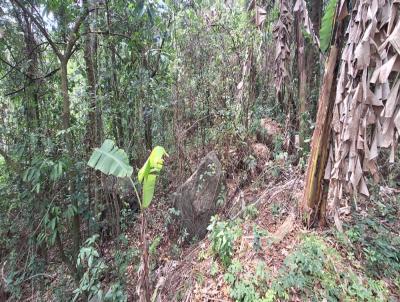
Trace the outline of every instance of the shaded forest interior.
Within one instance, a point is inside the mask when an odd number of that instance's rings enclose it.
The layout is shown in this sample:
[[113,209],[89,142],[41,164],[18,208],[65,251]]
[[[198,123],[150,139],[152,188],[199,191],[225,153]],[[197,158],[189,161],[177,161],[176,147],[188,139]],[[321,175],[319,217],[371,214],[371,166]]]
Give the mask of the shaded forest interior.
[[400,133],[400,1],[389,0],[65,0],[0,0],[0,301],[227,301],[250,302],[283,301],[400,301],[400,152],[397,147]]

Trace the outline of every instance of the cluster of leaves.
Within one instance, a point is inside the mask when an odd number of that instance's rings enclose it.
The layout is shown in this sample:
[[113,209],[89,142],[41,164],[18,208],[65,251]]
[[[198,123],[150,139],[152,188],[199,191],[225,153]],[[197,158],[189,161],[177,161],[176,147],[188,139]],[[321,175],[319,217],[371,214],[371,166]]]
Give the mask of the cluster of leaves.
[[[126,177],[131,181],[132,187],[137,194],[137,189],[131,178],[133,171],[133,167],[129,165],[129,160],[127,155],[124,150],[118,148],[112,140],[106,139],[100,148],[96,148],[93,153],[88,162],[89,166],[98,170],[108,175],[112,175],[116,177],[124,178]],[[137,195],[138,201],[141,209],[148,208],[153,198],[157,178],[164,164],[163,157],[167,154],[164,148],[159,146],[156,146],[143,166],[138,173],[138,182],[143,185],[143,193],[141,198]]]
[[209,232],[209,238],[211,241],[212,246],[212,250],[215,256],[217,256],[225,267],[229,266],[232,260],[232,257],[234,253],[234,243],[236,239],[240,237],[241,233],[241,229],[237,221],[219,221],[217,216],[213,216],[211,219],[211,223],[208,228]]
[[284,265],[276,279],[273,280],[270,288],[265,295],[267,301],[274,301],[278,299],[289,300],[293,293],[305,300],[309,297],[313,297],[320,300],[326,299],[330,301],[355,300],[360,301],[386,301],[387,297],[387,289],[382,281],[378,281],[368,278],[362,278],[349,268],[344,267],[343,259],[336,250],[330,247],[321,239],[312,235],[304,238],[301,244],[296,251],[289,255],[285,260]]
[[97,296],[100,300],[103,299],[103,292],[101,288],[101,284],[100,279],[102,274],[107,267],[97,251],[94,246],[95,241],[98,239],[99,235],[95,235],[85,241],[85,246],[81,248],[78,257],[76,265],[79,268],[85,270],[79,283],[79,287],[74,291],[75,295],[73,301],[77,301],[78,298],[83,295],[87,295],[90,300],[93,296]]
[[74,295],[73,301],[78,301],[80,298],[85,297],[89,300],[95,300],[96,298],[100,301],[119,302],[127,301],[127,297],[123,286],[118,282],[111,285],[106,293],[104,292],[101,280],[107,268],[107,266],[95,246],[95,243],[99,236],[95,235],[85,241],[85,245],[80,250],[76,264],[77,268],[84,271],[79,283],[79,287],[74,290],[75,297]]
[[384,203],[376,198],[375,203],[375,209],[370,211],[370,215],[366,217],[356,213],[353,214],[354,222],[352,226],[348,226],[348,228],[344,234],[337,233],[337,237],[339,241],[348,251],[349,257],[360,259],[362,262],[367,274],[372,278],[386,278],[393,281],[396,287],[400,290],[400,239],[394,230],[397,229],[400,206],[400,198]]
[[247,276],[243,276],[243,268],[240,262],[235,259],[228,268],[224,276],[224,280],[229,284],[230,288],[230,296],[234,301],[241,302],[263,302],[265,301],[260,293],[265,292],[268,280],[267,271],[263,262],[258,262],[255,273],[251,277]]

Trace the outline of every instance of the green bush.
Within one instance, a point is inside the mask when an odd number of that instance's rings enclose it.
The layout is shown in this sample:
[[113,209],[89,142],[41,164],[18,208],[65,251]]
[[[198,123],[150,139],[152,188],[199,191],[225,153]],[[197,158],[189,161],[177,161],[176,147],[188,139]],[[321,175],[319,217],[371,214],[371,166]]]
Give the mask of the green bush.
[[211,219],[211,223],[208,228],[209,231],[211,231],[209,235],[212,245],[212,250],[215,255],[218,256],[224,266],[227,267],[230,265],[234,251],[234,243],[237,238],[241,235],[241,229],[235,221],[218,221],[218,216],[213,216]]
[[382,281],[376,281],[369,278],[362,278],[359,276],[348,267],[343,267],[344,260],[336,250],[326,245],[324,241],[314,236],[307,236],[303,241],[297,250],[285,258],[284,267],[280,271],[278,276],[272,283],[271,287],[267,292],[265,297],[267,301],[274,301],[278,299],[290,300],[290,294],[294,292],[303,299],[307,299],[311,297],[316,301],[387,301],[387,290]]

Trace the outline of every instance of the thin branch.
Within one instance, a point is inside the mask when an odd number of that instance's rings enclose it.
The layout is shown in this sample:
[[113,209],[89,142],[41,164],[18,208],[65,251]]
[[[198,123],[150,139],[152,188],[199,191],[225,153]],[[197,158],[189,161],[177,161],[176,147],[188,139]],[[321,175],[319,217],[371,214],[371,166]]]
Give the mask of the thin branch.
[[54,41],[52,39],[45,28],[27,8],[18,0],[9,0],[16,3],[32,20],[38,28],[42,33],[51,46],[53,50],[59,59],[62,60],[63,56],[61,52]]
[[93,34],[103,35],[116,36],[122,37],[127,39],[131,39],[129,38],[131,37],[125,34],[117,33],[113,32],[109,32],[108,30],[106,31],[90,31],[82,33],[82,35]]
[[[49,77],[53,75],[61,69],[59,68],[57,68],[53,70],[45,75],[44,75],[40,77],[34,78],[30,78],[32,81],[36,81],[44,79]],[[4,95],[5,97],[13,95],[18,93],[24,90],[28,86],[24,86],[14,91],[7,93]]]
[[[4,95],[5,97],[13,95],[18,93],[24,90],[25,88],[25,86],[22,87],[14,91],[7,93]],[[0,153],[1,155],[1,151],[0,149]]]
[[22,283],[28,281],[37,277],[44,277],[51,280],[55,279],[55,277],[57,276],[44,273],[39,273],[34,275],[33,275],[23,280]]
[[34,78],[32,79],[35,81],[45,79],[52,76],[53,75],[61,69],[59,68],[57,68],[48,73],[40,77]]
[[86,17],[90,12],[92,10],[84,9],[83,13],[79,16],[75,22],[72,30],[70,34],[70,37],[65,50],[64,54],[60,51],[55,42],[54,42],[45,28],[29,10],[18,0],[9,0],[16,3],[32,20],[38,28],[42,33],[51,46],[53,50],[61,62],[62,61],[68,61],[73,52],[72,51],[75,44],[79,37],[78,33],[81,25]]
[[6,73],[5,75],[1,77],[1,79],[5,78],[11,71],[15,69],[16,70],[25,76],[27,76],[27,74],[22,71],[21,70],[17,68],[18,64],[16,65],[15,66],[10,63],[4,59],[0,57],[0,61],[9,66],[10,67],[12,68],[7,72]]
[[75,22],[74,26],[70,35],[70,37],[64,54],[65,58],[64,59],[68,60],[71,56],[73,53],[72,51],[75,44],[79,37],[78,33],[81,25],[90,12],[94,10],[94,9],[88,10],[90,9],[85,8],[83,13],[78,18]]

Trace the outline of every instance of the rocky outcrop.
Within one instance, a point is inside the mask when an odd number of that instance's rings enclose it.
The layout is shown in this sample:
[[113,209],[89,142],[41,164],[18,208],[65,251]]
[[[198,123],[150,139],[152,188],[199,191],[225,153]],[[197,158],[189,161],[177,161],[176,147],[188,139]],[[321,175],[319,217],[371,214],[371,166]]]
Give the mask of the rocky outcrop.
[[211,216],[215,214],[219,204],[224,202],[226,188],[224,175],[221,164],[217,157],[216,153],[212,151],[205,156],[197,169],[185,183],[178,188],[175,194],[175,198],[174,205],[176,209],[180,211],[180,217],[182,225],[188,233],[190,238],[196,237],[200,239],[206,235]]

